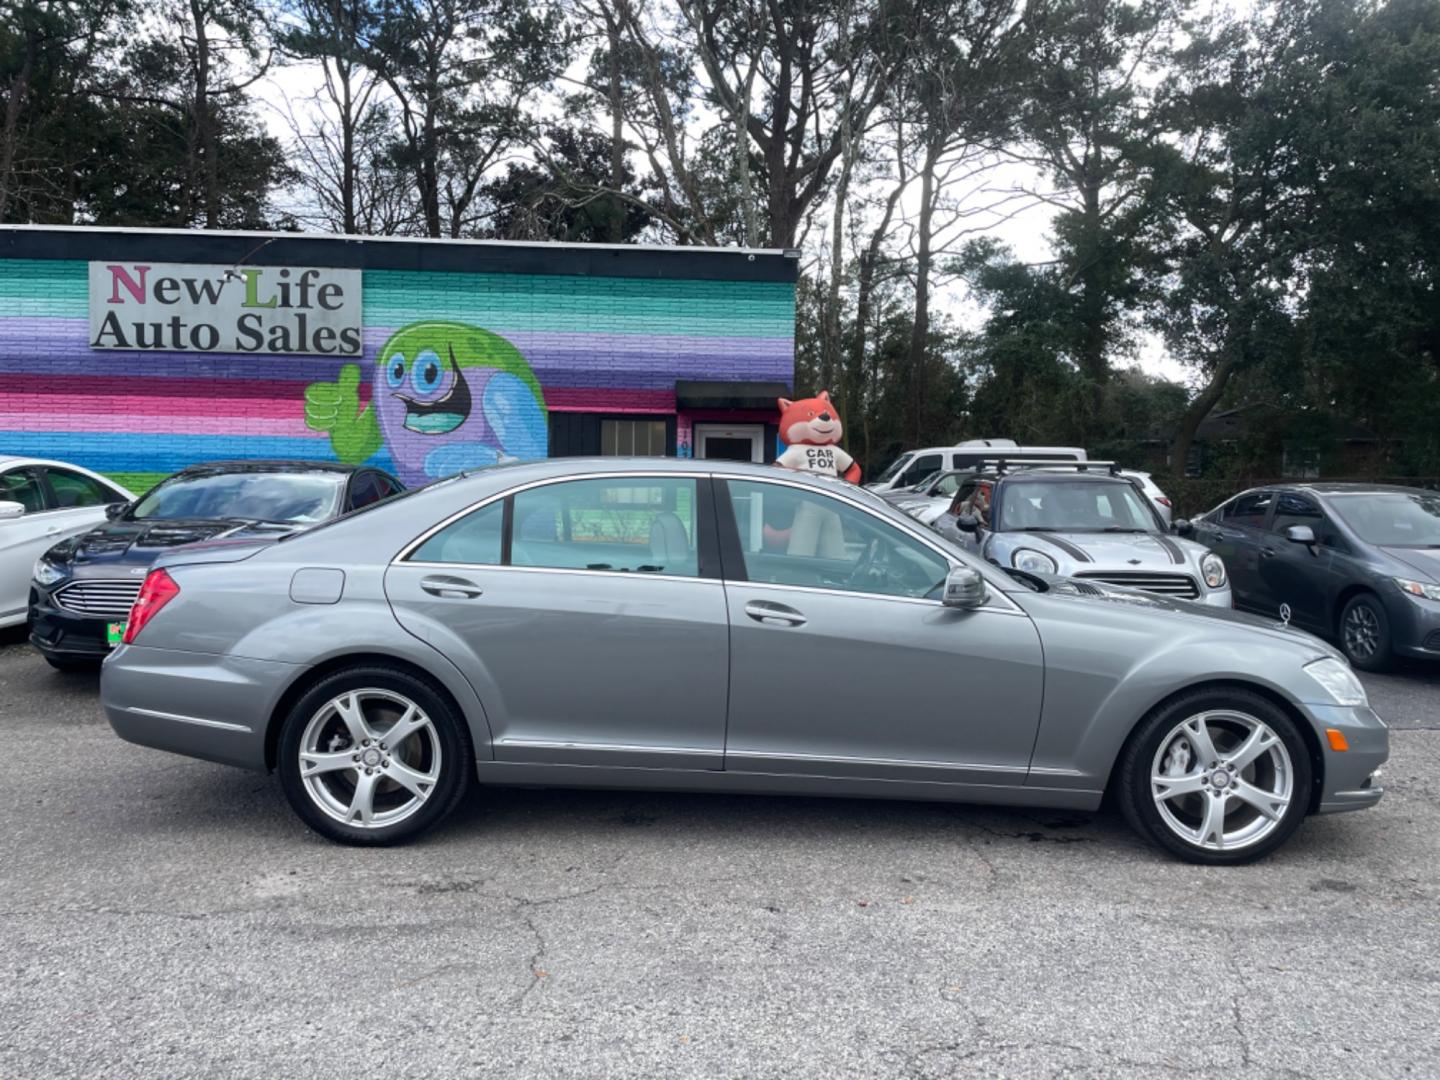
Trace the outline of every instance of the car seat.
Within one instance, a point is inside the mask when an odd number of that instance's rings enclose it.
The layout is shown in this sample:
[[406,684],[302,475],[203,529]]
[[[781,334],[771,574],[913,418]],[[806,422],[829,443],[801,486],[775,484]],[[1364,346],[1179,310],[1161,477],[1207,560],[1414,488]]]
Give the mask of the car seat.
[[681,520],[673,512],[664,512],[656,515],[651,524],[649,540],[651,556],[655,564],[670,570],[693,566],[689,536]]

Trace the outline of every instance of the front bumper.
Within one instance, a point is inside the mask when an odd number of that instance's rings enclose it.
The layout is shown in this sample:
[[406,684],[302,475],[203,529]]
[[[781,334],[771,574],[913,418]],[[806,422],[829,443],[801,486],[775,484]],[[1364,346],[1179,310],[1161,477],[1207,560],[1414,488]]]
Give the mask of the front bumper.
[[1418,658],[1440,659],[1440,601],[1411,596],[1403,593],[1397,588],[1386,607],[1390,620],[1392,650],[1398,654]]
[[266,769],[265,745],[268,722],[284,690],[301,669],[286,663],[128,645],[117,647],[101,669],[101,705],[116,735],[132,743],[220,763],[258,770]]
[[1233,597],[1231,589],[1228,583],[1221,589],[1204,589],[1201,596],[1197,602],[1210,606],[1233,608]]
[[[1389,757],[1389,732],[1383,721],[1370,707],[1353,707],[1305,705],[1317,730],[1324,768],[1323,778],[1314,808],[1316,813],[1333,813],[1367,808],[1378,803],[1383,795],[1383,788],[1375,774]],[[1334,728],[1344,736],[1350,749],[1342,752],[1331,749],[1325,731]]]
[[112,651],[107,638],[108,623],[116,620],[78,615],[54,605],[49,591],[43,591],[31,586],[29,613],[31,628],[30,641],[43,655],[61,660],[102,660]]

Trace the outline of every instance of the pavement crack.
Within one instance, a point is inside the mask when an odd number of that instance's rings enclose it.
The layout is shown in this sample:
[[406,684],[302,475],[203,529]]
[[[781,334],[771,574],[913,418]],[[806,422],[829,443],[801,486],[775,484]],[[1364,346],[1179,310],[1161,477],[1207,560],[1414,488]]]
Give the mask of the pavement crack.
[[1241,1051],[1241,1064],[1248,1069],[1253,1064],[1250,1039],[1246,1029],[1241,1007],[1242,994],[1248,993],[1249,989],[1244,972],[1236,954],[1236,945],[1233,931],[1227,928],[1223,931],[1227,946],[1226,958],[1233,974],[1236,987],[1231,996],[1232,1025],[1239,1040]]

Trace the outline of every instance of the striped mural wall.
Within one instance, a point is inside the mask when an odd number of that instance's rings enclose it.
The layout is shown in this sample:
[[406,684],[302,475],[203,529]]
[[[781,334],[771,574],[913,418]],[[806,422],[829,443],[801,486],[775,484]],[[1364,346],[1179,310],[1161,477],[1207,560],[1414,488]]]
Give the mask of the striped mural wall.
[[[306,424],[306,389],[339,379],[342,368],[355,360],[247,354],[94,350],[88,348],[88,269],[84,261],[0,258],[0,453],[57,458],[110,474],[136,490],[188,464],[219,459],[289,458],[335,459],[330,435]],[[784,283],[422,271],[364,270],[364,357],[359,361],[361,406],[371,393],[379,350],[396,332],[428,319],[464,324],[500,335],[516,348],[539,380],[547,411],[674,413],[676,379],[791,381],[793,374],[794,285]],[[393,468],[390,448],[383,444],[370,461]]]

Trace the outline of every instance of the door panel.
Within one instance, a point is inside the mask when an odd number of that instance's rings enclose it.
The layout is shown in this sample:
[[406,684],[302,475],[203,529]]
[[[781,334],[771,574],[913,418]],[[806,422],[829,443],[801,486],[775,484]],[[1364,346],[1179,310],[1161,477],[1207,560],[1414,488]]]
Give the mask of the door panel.
[[985,784],[1023,784],[1038,726],[1043,685],[1043,663],[1038,635],[1029,619],[998,598],[995,608],[966,611],[944,608],[935,597],[952,560],[885,519],[809,488],[769,482],[730,480],[718,494],[730,625],[731,668],[726,770]]
[[1196,538],[1216,552],[1225,563],[1236,606],[1258,611],[1273,611],[1275,604],[1268,595],[1259,571],[1260,552],[1268,537],[1264,531],[1274,494],[1268,491],[1243,493],[1213,513],[1209,519],[1196,524]]
[[61,538],[65,514],[46,511],[46,495],[37,469],[19,468],[0,474],[0,501],[19,502],[26,507],[26,513],[19,518],[0,521],[0,624],[22,621],[26,612],[33,563],[44,551]]
[[580,478],[530,487],[474,512],[427,537],[408,560],[391,566],[386,576],[386,592],[402,625],[441,650],[466,673],[485,706],[497,761],[716,770],[722,767],[730,634],[724,594],[715,566],[713,508],[708,483],[673,476]]
[[[516,568],[396,564],[387,573],[386,590],[401,625],[440,648],[466,675],[483,701],[493,737],[495,760],[601,765],[720,769],[725,718],[728,630],[723,588],[715,581],[654,578],[616,573],[569,572]],[[460,655],[445,644],[450,635],[464,644]],[[429,580],[442,574],[452,580],[448,589]]]
[[[1259,551],[1258,574],[1262,584],[1262,593],[1272,605],[1267,614],[1278,615],[1280,604],[1288,604],[1294,624],[1316,633],[1328,633],[1333,630],[1329,618],[1329,597],[1335,594],[1344,570],[1344,557],[1323,542],[1336,532],[1325,518],[1318,505],[1306,497],[1282,491],[1277,497],[1275,514]],[[1283,529],[1293,525],[1310,526],[1318,541],[1314,548],[1286,540]]]
[[[734,770],[987,784],[1023,784],[1037,732],[1043,687],[1043,663],[1037,631],[1027,617],[989,610],[957,611],[936,603],[745,583],[726,583],[731,623],[731,686],[725,768]],[[758,619],[746,609],[765,603],[787,610],[786,620]]]

